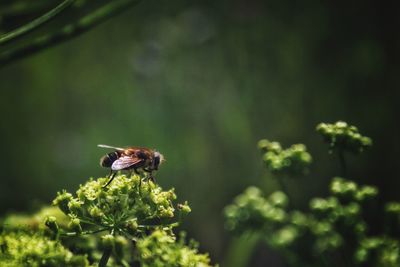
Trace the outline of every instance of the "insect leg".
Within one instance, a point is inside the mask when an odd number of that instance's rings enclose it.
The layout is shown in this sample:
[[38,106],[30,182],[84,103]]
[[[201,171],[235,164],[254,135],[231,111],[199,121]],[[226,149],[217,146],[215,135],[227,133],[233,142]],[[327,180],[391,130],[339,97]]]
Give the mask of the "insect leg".
[[109,180],[103,187],[104,188],[108,186],[112,181],[114,178],[116,174],[117,173],[112,173],[111,171],[112,174]]
[[133,170],[135,173],[136,174],[139,176],[139,192],[140,190],[142,180],[141,176],[139,174],[138,170],[135,168],[133,168]]
[[156,181],[151,171],[149,173],[149,178],[148,179],[154,183],[156,183]]

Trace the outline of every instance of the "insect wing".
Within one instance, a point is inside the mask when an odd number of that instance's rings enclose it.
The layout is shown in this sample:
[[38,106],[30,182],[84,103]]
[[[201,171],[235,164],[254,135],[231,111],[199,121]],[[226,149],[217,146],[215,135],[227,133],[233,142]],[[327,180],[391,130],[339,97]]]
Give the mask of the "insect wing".
[[113,163],[111,167],[112,171],[113,169],[114,171],[127,169],[142,162],[144,160],[135,158],[124,156],[125,157],[121,157],[115,161]]
[[120,148],[112,146],[102,144],[98,144],[97,146],[103,148],[107,148],[114,149],[120,151],[125,150],[122,148]]

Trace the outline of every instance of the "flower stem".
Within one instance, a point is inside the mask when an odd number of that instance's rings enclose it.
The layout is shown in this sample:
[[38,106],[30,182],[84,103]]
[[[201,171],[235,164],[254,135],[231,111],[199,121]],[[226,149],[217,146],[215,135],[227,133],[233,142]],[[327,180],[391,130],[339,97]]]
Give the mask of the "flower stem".
[[283,182],[283,177],[276,177],[276,179],[278,182],[280,190],[284,193],[285,193],[289,201],[289,206],[290,206],[292,202],[291,201],[292,199],[290,194],[284,181]]
[[101,258],[98,266],[101,267],[106,267],[106,266],[111,255],[112,249],[113,248],[106,248],[103,253],[103,254]]
[[339,148],[338,151],[339,162],[341,171],[341,175],[344,179],[346,177],[347,167],[344,155],[344,153],[343,149]]

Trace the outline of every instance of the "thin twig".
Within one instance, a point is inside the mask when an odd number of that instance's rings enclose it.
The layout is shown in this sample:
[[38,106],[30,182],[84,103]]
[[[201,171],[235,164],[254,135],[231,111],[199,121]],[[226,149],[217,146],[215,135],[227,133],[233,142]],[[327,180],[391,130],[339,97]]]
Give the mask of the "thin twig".
[[79,35],[99,24],[109,18],[126,9],[129,5],[138,3],[138,0],[114,0],[78,20],[76,23],[72,23],[65,26],[59,31],[49,34],[41,36],[36,38],[26,45],[13,48],[0,54],[0,68],[4,66],[5,64],[40,51],[48,47],[55,45]]
[[74,0],[64,0],[63,2],[48,12],[32,21],[12,31],[1,36],[0,37],[0,45],[3,45],[10,41],[11,41],[27,33],[49,21],[64,10],[71,5]]
[[346,177],[347,169],[346,161],[345,160],[344,153],[343,149],[339,148],[338,151],[339,162],[341,170],[341,175],[344,179]]
[[101,232],[108,230],[110,229],[108,228],[103,228],[98,230],[92,231],[87,231],[79,233],[75,232],[66,233],[62,233],[61,236],[75,236],[86,235],[93,234]]
[[112,249],[110,248],[106,248],[103,253],[102,257],[101,258],[98,266],[100,267],[104,267],[106,266],[111,255]]

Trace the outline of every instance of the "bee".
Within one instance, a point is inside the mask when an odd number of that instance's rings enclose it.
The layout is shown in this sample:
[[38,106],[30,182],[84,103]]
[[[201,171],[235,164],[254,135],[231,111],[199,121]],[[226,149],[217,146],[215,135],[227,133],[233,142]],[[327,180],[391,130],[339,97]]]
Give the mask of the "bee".
[[138,175],[140,170],[149,173],[149,179],[154,181],[153,172],[154,171],[158,170],[159,165],[165,160],[162,154],[157,151],[151,149],[138,147],[133,147],[121,148],[107,145],[99,144],[98,147],[114,149],[114,151],[103,156],[100,160],[100,165],[103,167],[110,168],[109,180],[104,187],[108,186],[114,178],[116,173],[113,171],[126,170],[133,171]]

